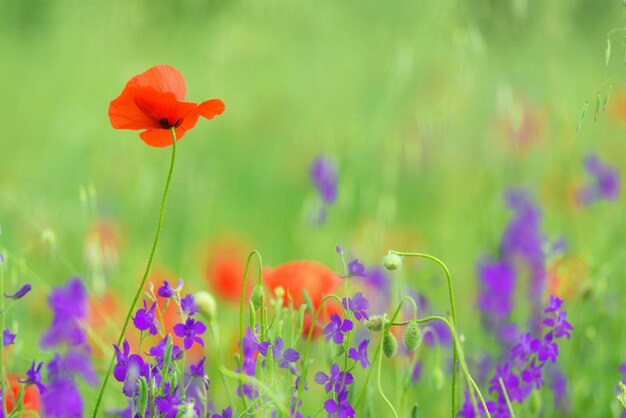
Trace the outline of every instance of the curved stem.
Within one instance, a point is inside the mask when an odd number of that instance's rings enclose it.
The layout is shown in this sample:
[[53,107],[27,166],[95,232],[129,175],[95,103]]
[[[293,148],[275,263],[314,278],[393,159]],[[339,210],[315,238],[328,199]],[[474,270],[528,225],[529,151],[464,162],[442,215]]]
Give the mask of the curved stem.
[[509,397],[505,386],[503,381],[501,377],[498,380],[504,396],[507,405],[508,411],[511,417],[511,418],[515,418],[515,416]]
[[[4,333],[6,311],[5,308],[4,285],[4,259],[2,258],[0,261],[0,313],[1,317],[0,332]],[[5,395],[1,398],[2,406],[3,416],[7,417],[8,415],[6,401],[6,393],[10,391],[5,390],[9,385],[5,385],[6,381],[5,376],[4,345],[0,346],[0,379],[1,387],[5,389],[4,391]],[[0,257],[3,257],[1,254]]]
[[[175,162],[177,141],[175,129],[171,128],[170,130],[173,138],[172,151],[170,165],[161,202],[159,216],[153,244],[151,250],[141,282],[137,289],[132,302],[130,306],[119,337],[117,342],[117,346],[121,345],[133,311],[145,285],[154,257],[158,243],[165,211],[165,206],[170,185]],[[107,372],[104,377],[97,399],[92,418],[96,418],[108,380],[113,368],[115,360],[115,353],[111,358]]]
[[[457,327],[456,312],[452,284],[451,275],[449,270],[445,263],[438,258],[424,253],[401,252],[392,250],[391,253],[401,256],[423,258],[433,261],[441,266],[446,275],[448,287],[450,304],[451,310],[452,322],[455,328]],[[453,366],[451,390],[452,392],[452,399],[451,403],[452,411],[452,418],[454,418],[456,411],[456,377],[458,361],[456,348],[453,352]],[[455,339],[454,345],[457,344]]]
[[[385,403],[391,411],[394,417],[398,418],[397,412],[391,403],[385,395],[382,390],[381,383],[381,372],[382,358],[383,350],[380,350],[378,357],[378,361],[379,361],[378,365],[377,376],[377,387],[380,395]],[[381,332],[381,342],[384,336]]]

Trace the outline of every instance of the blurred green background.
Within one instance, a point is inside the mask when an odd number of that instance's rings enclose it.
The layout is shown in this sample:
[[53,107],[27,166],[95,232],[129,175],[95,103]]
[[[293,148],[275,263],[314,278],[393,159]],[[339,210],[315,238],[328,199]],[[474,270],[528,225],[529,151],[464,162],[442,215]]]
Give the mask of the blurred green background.
[[[319,260],[340,271],[334,245],[340,244],[368,263],[378,263],[388,248],[426,251],[446,260],[455,277],[460,329],[465,334],[468,353],[490,344],[483,332],[474,306],[477,283],[475,264],[482,255],[495,253],[502,230],[511,215],[501,197],[508,187],[527,187],[544,211],[543,230],[549,238],[566,236],[570,254],[586,267],[577,277],[568,306],[576,337],[562,346],[561,364],[570,381],[571,416],[617,416],[614,394],[619,364],[626,359],[623,200],[581,208],[573,204],[572,191],[587,180],[581,161],[591,151],[619,168],[626,163],[625,125],[618,112],[624,79],[623,33],[613,33],[610,64],[605,69],[605,41],[608,31],[626,26],[621,0],[344,1],[151,1],[101,2],[5,0],[0,3],[0,205],[1,245],[13,260],[8,286],[27,280],[34,283],[36,298],[43,303],[47,290],[75,274],[89,276],[84,249],[87,232],[98,219],[109,219],[119,232],[119,265],[107,277],[128,303],[151,243],[170,150],[147,147],[133,131],[113,131],[106,116],[109,102],[118,95],[129,78],[157,64],[170,64],[185,75],[189,101],[221,98],[227,105],[223,115],[207,122],[203,119],[181,142],[156,263],[185,278],[193,289],[203,288],[203,248],[225,236],[235,236],[261,252],[268,266],[296,259]],[[339,197],[322,226],[312,226],[308,214],[317,199],[309,175],[309,165],[316,155],[331,155],[339,166]],[[436,267],[415,264],[402,274],[444,311],[447,291]],[[447,409],[447,391],[437,392],[426,377],[415,395],[426,416],[441,416]],[[45,311],[23,306],[22,332],[36,342],[45,324],[29,320]],[[609,84],[613,92],[606,111],[594,122],[596,92],[606,95]],[[15,362],[16,371],[25,368],[32,357],[31,346]],[[589,105],[579,133],[575,131],[586,100]]]

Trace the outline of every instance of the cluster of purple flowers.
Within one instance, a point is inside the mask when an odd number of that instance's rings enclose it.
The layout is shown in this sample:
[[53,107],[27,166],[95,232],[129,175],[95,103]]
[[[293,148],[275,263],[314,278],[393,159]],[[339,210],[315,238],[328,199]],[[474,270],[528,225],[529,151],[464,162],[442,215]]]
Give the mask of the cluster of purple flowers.
[[589,175],[593,177],[593,181],[578,190],[576,196],[579,203],[583,205],[589,205],[599,200],[615,200],[619,197],[620,191],[620,174],[618,169],[602,162],[598,156],[594,154],[590,154],[585,158],[584,163],[585,168]]
[[[205,345],[201,337],[206,331],[205,323],[193,317],[197,311],[192,294],[181,298],[182,280],[175,289],[167,281],[157,290],[160,297],[172,300],[178,305],[181,317],[180,322],[174,326],[173,333],[184,339],[182,348],[175,344],[171,335],[166,335],[144,355],[131,352],[131,347],[128,341],[124,340],[121,347],[114,345],[116,360],[113,375],[117,381],[123,383],[122,392],[128,399],[130,406],[119,413],[120,416],[134,418],[144,414],[148,417],[163,417],[172,418],[181,414],[190,414],[194,416],[206,416],[209,412],[206,400],[210,382],[205,372],[204,365],[206,357],[201,358],[197,363],[191,364],[187,370],[180,370],[174,363],[184,359],[185,353],[195,344]],[[153,335],[159,334],[160,325],[155,317],[157,306],[156,300],[149,307],[144,300],[143,307],[136,312],[133,321],[135,329]],[[220,414],[214,414],[215,417],[231,416],[232,411],[228,408]]]
[[[554,364],[558,356],[558,341],[564,337],[570,339],[573,328],[566,318],[567,314],[562,308],[562,300],[551,295],[549,305],[544,309],[545,316],[543,320],[544,332],[542,338],[535,338],[529,333],[522,334],[517,344],[513,346],[509,353],[509,358],[505,363],[496,367],[496,372],[490,381],[489,393],[495,392],[497,396],[496,402],[491,401],[487,402],[487,408],[494,418],[510,418],[506,402],[506,395],[512,403],[523,403],[534,390],[538,390],[545,384],[544,377],[545,368],[550,363]],[[477,417],[467,394],[466,399],[458,416],[466,418],[472,418]],[[482,417],[485,411],[480,410]]]
[[546,257],[543,247],[546,240],[541,230],[542,211],[532,202],[528,193],[523,190],[512,190],[506,193],[506,201],[508,205],[514,212],[514,216],[507,226],[502,236],[500,246],[500,253],[498,259],[483,259],[478,264],[478,270],[481,286],[478,298],[478,305],[483,314],[483,320],[487,328],[498,336],[505,345],[509,345],[518,336],[515,328],[510,322],[510,318],[514,305],[513,301],[516,287],[519,283],[518,278],[523,277],[525,272],[528,279],[527,293],[532,305],[533,317],[539,317],[541,310],[541,300],[544,293],[546,273]]
[[[324,408],[329,417],[336,417],[347,418],[354,417],[356,412],[349,401],[349,388],[355,379],[349,370],[342,370],[337,363],[332,363],[328,375],[321,370],[315,374],[315,383],[323,386],[326,392],[332,396],[324,402]],[[333,314],[323,332],[327,342],[332,340],[335,344],[344,346],[345,355],[354,361],[354,366],[360,364],[363,369],[371,366],[368,354],[369,339],[364,339],[355,347],[347,348],[345,336],[353,330],[353,322],[349,319],[342,319],[338,314]],[[345,312],[353,315],[357,321],[370,319],[367,312],[370,302],[359,292],[349,298],[343,298],[342,303]]]

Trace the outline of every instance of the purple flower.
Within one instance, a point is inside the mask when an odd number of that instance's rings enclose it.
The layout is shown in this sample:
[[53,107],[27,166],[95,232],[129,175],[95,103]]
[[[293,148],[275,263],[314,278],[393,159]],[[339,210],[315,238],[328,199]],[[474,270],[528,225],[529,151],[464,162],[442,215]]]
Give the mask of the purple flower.
[[360,320],[363,318],[367,320],[370,319],[366,311],[369,307],[369,301],[364,297],[362,292],[358,292],[351,298],[342,298],[342,304],[345,310],[353,312],[356,320]]
[[145,299],[143,302],[144,308],[138,310],[135,315],[133,319],[134,326],[140,331],[144,331],[148,330],[150,335],[157,335],[158,331],[158,322],[155,318],[155,314],[156,302],[153,302],[149,310],[147,306]]
[[567,312],[559,312],[554,320],[550,318],[546,318],[543,323],[548,326],[554,326],[553,330],[556,338],[561,338],[564,336],[569,339],[571,336],[570,330],[571,332],[573,329],[572,325],[566,320]]
[[539,361],[544,362],[549,360],[553,363],[555,363],[558,355],[558,345],[552,342],[552,334],[548,333],[544,338],[544,343],[540,348],[537,354]]
[[563,301],[559,298],[553,295],[550,295],[550,301],[548,307],[545,308],[544,313],[550,313],[559,311],[562,305]]
[[46,393],[46,386],[43,385],[40,372],[43,365],[43,361],[36,365],[34,360],[31,366],[26,372],[26,380],[20,380],[18,381],[27,385],[36,385],[38,389],[41,395],[42,394]]
[[[457,416],[464,418],[477,418],[468,392],[465,390],[465,395],[464,402],[461,409],[458,413]],[[495,409],[495,403],[492,401],[486,401],[486,405],[488,410],[490,414],[494,413]],[[480,417],[484,417],[486,415],[483,407],[481,402],[476,399],[477,405],[480,415]],[[509,418],[503,416],[499,418]]]
[[121,351],[117,345],[113,346],[115,351],[117,363],[116,364],[113,371],[114,378],[118,381],[124,383],[123,392],[128,397],[134,396],[137,392],[138,388],[138,380],[140,376],[148,377],[149,373],[149,365],[145,363],[141,356],[134,354],[130,354],[130,344],[124,339],[123,346],[123,351]]
[[505,364],[504,366],[496,366],[496,373],[490,381],[489,393],[490,392],[496,391],[500,397],[504,398],[503,392],[499,382],[500,377],[501,378],[511,401],[523,402],[523,395],[520,386],[519,376],[512,372],[509,364]]
[[346,319],[342,321],[341,317],[336,314],[332,314],[330,319],[330,323],[324,328],[323,333],[326,337],[326,342],[332,339],[335,344],[342,344],[344,337],[344,333],[348,332],[353,329],[353,324],[351,320]]
[[192,377],[196,377],[201,379],[204,384],[206,390],[208,390],[209,386],[209,380],[208,376],[205,375],[204,364],[206,357],[203,357],[199,362],[190,366],[190,373]]
[[526,367],[528,368],[523,369],[521,375],[523,381],[525,382],[534,384],[536,389],[539,390],[541,386],[545,383],[543,379],[542,369],[542,365],[537,365],[534,361]]
[[321,372],[316,373],[315,378],[315,382],[321,385],[325,385],[325,390],[327,393],[333,390],[338,393],[345,389],[349,385],[353,382],[353,375],[349,372],[345,372],[341,371],[337,363],[333,363],[330,369],[330,375],[326,375],[325,373]]
[[364,265],[360,262],[358,258],[355,258],[348,263],[348,272],[349,276],[356,277],[363,277],[365,274],[365,269]]
[[213,418],[232,418],[232,410],[230,406],[223,410],[222,410],[221,414],[214,414],[210,417]]
[[194,295],[188,294],[183,298],[181,300],[181,307],[182,311],[188,315],[194,315],[198,310],[193,296]]
[[515,272],[506,261],[500,261],[482,260],[478,266],[479,274],[481,281],[481,288],[478,300],[478,305],[481,311],[485,313],[497,322],[504,320],[509,317],[513,309],[513,298],[515,287]]
[[277,337],[274,345],[272,348],[272,352],[274,359],[276,359],[279,368],[288,368],[290,365],[290,363],[296,363],[299,359],[299,353],[295,350],[291,348],[285,349],[283,352],[284,345],[283,338]]
[[69,378],[73,379],[76,375],[82,376],[87,383],[94,386],[98,381],[98,377],[92,365],[89,349],[86,347],[75,347],[67,351],[64,356],[56,353],[54,358],[47,364],[48,376],[48,381],[51,381],[63,378]]
[[611,166],[601,161],[597,155],[590,154],[586,157],[584,163],[587,172],[594,178],[593,182],[579,189],[577,195],[578,201],[584,205],[589,205],[600,199],[610,200],[614,200],[618,198],[620,193],[620,174],[617,168]]
[[189,317],[184,324],[180,323],[175,325],[173,329],[175,334],[179,337],[184,337],[184,349],[189,350],[195,342],[204,347],[204,341],[197,335],[202,335],[206,330],[206,326],[199,320]]
[[[158,367],[161,368],[164,362],[165,352],[169,336],[165,336],[158,344],[154,346],[149,349],[148,355],[156,358]],[[180,360],[183,356],[183,351],[176,344],[172,344],[172,349],[171,360]],[[127,344],[126,340],[123,344]]]
[[511,349],[512,358],[518,358],[522,361],[524,361],[532,354],[537,353],[540,349],[542,345],[540,340],[532,337],[530,333],[523,333],[520,337],[520,342]]
[[47,392],[42,396],[41,400],[43,408],[44,416],[52,418],[83,418],[83,404],[81,395],[75,382],[69,377],[62,378],[53,380],[48,383],[47,388]]
[[163,285],[158,289],[158,296],[164,297],[165,298],[169,298],[173,297],[176,293],[182,289],[183,285],[183,280],[179,279],[178,283],[176,288],[172,288],[168,281],[166,280],[163,281]]
[[60,286],[52,290],[48,298],[48,302],[53,312],[53,320],[50,326],[41,339],[41,346],[44,348],[50,348],[65,343],[71,346],[82,345],[86,343],[86,332],[80,323],[86,319],[87,313],[87,293],[82,282],[79,278],[71,278],[65,286]]
[[167,418],[172,418],[176,417],[179,412],[180,400],[177,394],[178,392],[176,386],[173,391],[170,384],[166,383],[163,390],[164,394],[160,396],[155,398],[155,405],[160,414],[157,416]]
[[[256,372],[256,364],[257,354],[261,345],[250,328],[247,328],[246,333],[241,342],[242,354],[242,360],[241,367],[237,369],[237,372],[242,372],[249,376],[255,376]],[[241,388],[238,384],[237,391],[238,396],[242,396],[241,389],[243,386],[243,394],[250,398],[256,398],[258,392],[254,386],[250,384],[243,384]],[[262,346],[265,348],[265,356],[270,343]]]
[[327,157],[322,157],[320,156],[315,159],[312,164],[310,170],[310,176],[319,194],[326,203],[333,204],[337,197],[337,167],[335,162],[331,159]]
[[368,358],[368,351],[369,339],[364,339],[358,346],[358,350],[354,348],[350,348],[349,353],[348,351],[348,356],[356,362],[360,362],[363,369],[364,369],[371,364]]
[[5,294],[5,297],[12,299],[19,299],[26,295],[32,288],[30,284],[26,284],[20,288],[17,292],[12,295],[9,295]]
[[324,402],[324,408],[328,413],[329,417],[335,414],[339,418],[350,418],[355,416],[355,411],[348,401],[348,391],[344,389],[344,390],[338,393],[336,402],[334,399],[329,399]]
[[16,336],[16,334],[11,333],[8,327],[3,332],[3,347],[7,347],[9,345],[14,344]]

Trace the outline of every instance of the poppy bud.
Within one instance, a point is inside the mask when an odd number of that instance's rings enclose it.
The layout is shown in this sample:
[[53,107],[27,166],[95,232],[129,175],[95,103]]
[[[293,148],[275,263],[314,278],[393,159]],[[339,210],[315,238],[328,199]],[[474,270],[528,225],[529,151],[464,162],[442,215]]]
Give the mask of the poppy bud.
[[397,342],[394,336],[388,331],[384,334],[383,341],[383,353],[384,353],[386,357],[391,358],[396,354],[397,350]]
[[416,321],[411,321],[408,325],[404,334],[404,344],[407,349],[412,352],[415,352],[422,342],[423,335],[418,322]]
[[250,329],[254,330],[256,326],[256,309],[255,311],[254,305],[252,301],[249,301],[249,323]]
[[264,295],[263,288],[262,286],[258,285],[257,285],[252,292],[250,300],[254,306],[255,310],[260,308],[263,302]]
[[392,271],[400,269],[402,265],[402,257],[397,254],[389,252],[383,259],[383,264],[386,270]]
[[381,331],[384,325],[385,319],[381,316],[377,315],[375,316],[371,316],[370,319],[365,322],[365,327],[371,331]]
[[200,291],[194,294],[194,302],[200,313],[204,315],[209,321],[214,321],[217,317],[217,306],[216,301],[212,294],[206,291]]

